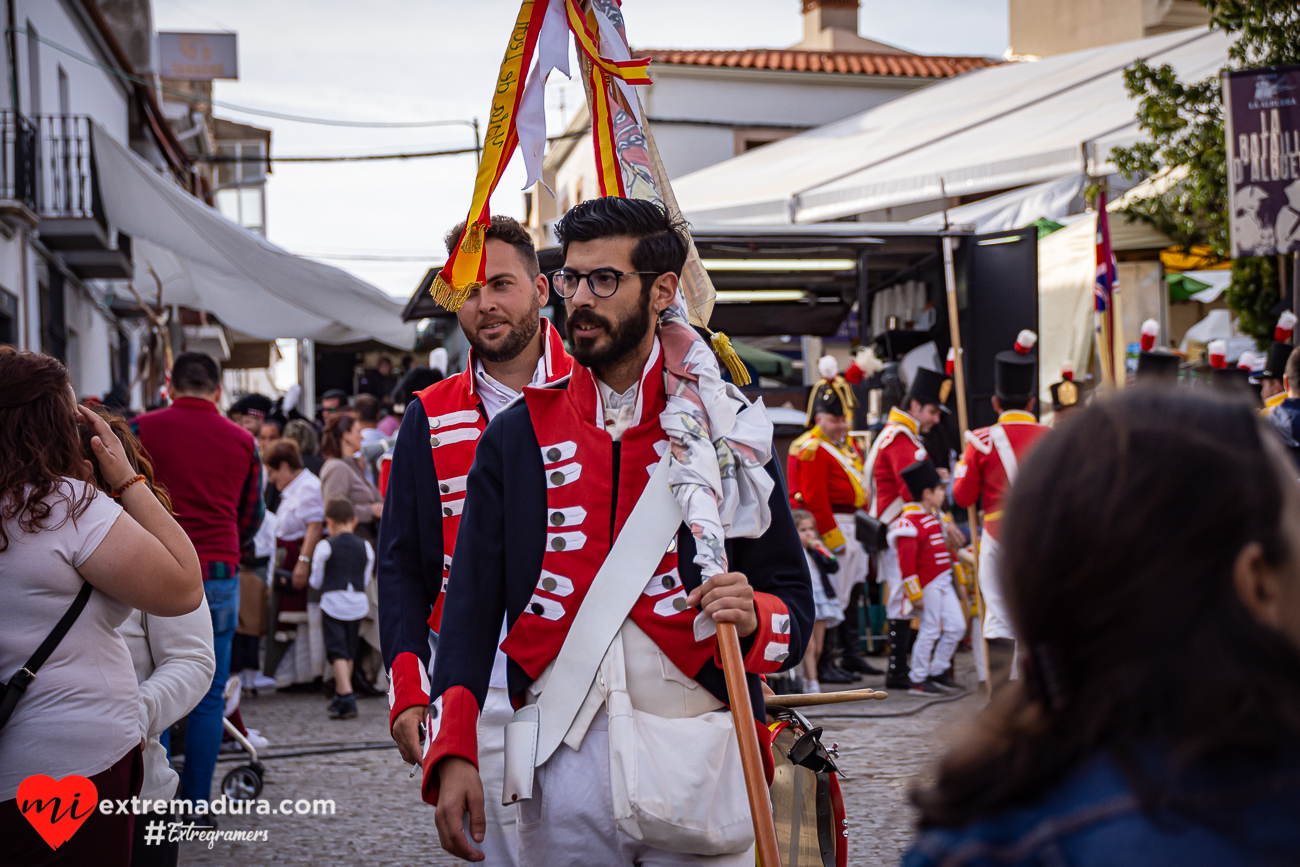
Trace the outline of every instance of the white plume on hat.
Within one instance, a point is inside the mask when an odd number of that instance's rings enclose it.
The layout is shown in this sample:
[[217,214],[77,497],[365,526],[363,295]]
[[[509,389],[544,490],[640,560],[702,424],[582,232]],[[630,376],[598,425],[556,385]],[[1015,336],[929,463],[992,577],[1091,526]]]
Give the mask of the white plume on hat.
[[1036,333],[1027,329],[1020,331],[1017,337],[1015,345],[1015,351],[1022,354],[1030,352],[1035,345],[1038,339]]
[[429,359],[429,367],[438,371],[445,376],[448,368],[449,358],[447,350],[443,347],[438,347],[431,351]]
[[855,363],[862,372],[864,378],[869,378],[884,367],[884,362],[879,359],[876,355],[873,347],[869,346],[862,346],[857,351],[854,357]]
[[832,355],[825,355],[818,360],[817,367],[819,372],[823,378],[829,380],[834,379],[838,372],[838,362]]

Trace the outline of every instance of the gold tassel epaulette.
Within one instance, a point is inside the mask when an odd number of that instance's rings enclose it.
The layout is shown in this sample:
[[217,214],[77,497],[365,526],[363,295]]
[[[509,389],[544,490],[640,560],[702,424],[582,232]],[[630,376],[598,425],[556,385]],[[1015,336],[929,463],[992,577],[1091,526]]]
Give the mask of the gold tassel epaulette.
[[726,367],[734,383],[740,387],[748,385],[752,382],[747,370],[725,333],[710,331],[712,348],[719,359]]

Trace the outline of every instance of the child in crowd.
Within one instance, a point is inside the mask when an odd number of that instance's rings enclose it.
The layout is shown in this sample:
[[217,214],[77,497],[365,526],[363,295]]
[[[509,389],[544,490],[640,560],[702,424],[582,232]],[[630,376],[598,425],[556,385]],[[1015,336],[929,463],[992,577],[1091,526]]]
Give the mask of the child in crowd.
[[929,458],[910,465],[901,474],[915,502],[907,504],[888,532],[889,544],[897,550],[905,593],[919,613],[920,624],[910,660],[910,693],[935,696],[960,688],[949,670],[955,650],[965,631],[965,620],[953,583],[952,560],[937,513],[946,501],[946,487]]
[[322,628],[327,657],[333,667],[335,676],[335,697],[329,709],[331,719],[352,719],[358,715],[352,687],[353,663],[359,647],[359,623],[369,612],[369,602],[364,590],[375,568],[375,555],[371,545],[354,534],[357,523],[354,507],[348,499],[331,499],[326,505],[324,517],[330,536],[316,545],[309,581],[310,586],[321,591]]
[[795,509],[792,515],[802,542],[812,581],[815,621],[802,664],[804,679],[804,693],[819,693],[818,664],[823,647],[826,631],[835,627],[844,619],[829,576],[839,570],[839,564],[832,553],[822,543],[814,515],[805,509]]

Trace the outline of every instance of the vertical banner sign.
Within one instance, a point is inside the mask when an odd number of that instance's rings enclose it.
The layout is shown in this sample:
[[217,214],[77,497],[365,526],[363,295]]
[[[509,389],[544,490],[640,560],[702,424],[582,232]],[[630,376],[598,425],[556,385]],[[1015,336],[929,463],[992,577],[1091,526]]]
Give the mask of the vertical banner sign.
[[1231,257],[1262,256],[1300,252],[1300,65],[1245,70],[1226,73],[1222,79],[1228,164]]

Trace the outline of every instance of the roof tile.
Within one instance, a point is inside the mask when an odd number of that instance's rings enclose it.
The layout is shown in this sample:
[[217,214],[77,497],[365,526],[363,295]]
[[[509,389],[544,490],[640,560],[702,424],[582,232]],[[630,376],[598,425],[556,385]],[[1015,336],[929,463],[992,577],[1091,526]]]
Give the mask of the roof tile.
[[815,51],[788,49],[704,50],[643,49],[632,52],[637,57],[650,57],[655,63],[671,65],[719,67],[931,78],[947,78],[975,69],[999,65],[999,61],[982,57],[903,54],[843,51]]

